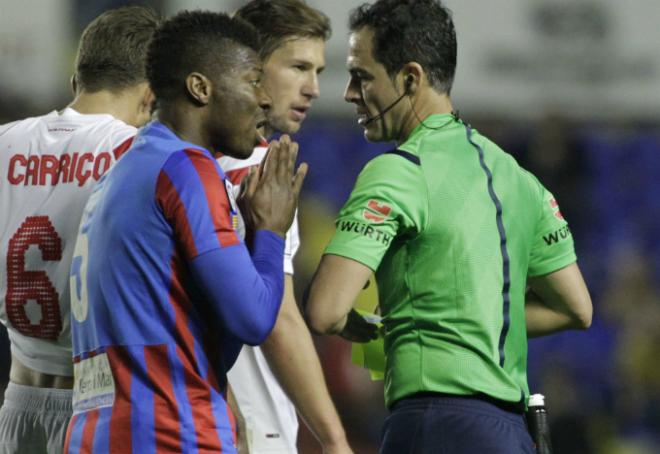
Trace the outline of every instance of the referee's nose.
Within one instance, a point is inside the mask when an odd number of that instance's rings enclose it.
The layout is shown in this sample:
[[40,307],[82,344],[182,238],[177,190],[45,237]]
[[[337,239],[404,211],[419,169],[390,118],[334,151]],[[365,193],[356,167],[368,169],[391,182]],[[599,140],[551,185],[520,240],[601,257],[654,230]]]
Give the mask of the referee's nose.
[[362,103],[362,95],[359,82],[354,76],[351,76],[348,82],[344,92],[344,100],[349,103],[360,104]]

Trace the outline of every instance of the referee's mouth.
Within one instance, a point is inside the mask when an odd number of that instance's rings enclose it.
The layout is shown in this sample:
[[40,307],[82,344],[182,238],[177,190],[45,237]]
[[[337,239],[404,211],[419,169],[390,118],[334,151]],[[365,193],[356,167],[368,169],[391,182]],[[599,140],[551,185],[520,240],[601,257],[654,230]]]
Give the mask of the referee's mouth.
[[367,114],[358,114],[357,116],[357,120],[358,124],[362,126],[366,126],[367,125],[369,120],[371,117]]
[[371,117],[368,111],[358,108],[356,112],[357,121],[359,125],[364,126],[368,124],[369,120]]

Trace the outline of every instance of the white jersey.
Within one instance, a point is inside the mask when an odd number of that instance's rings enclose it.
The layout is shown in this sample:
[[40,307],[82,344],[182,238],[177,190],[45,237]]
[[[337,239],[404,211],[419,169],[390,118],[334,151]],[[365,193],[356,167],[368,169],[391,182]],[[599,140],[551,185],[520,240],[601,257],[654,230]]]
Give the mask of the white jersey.
[[[245,345],[242,349],[234,365],[228,373],[228,378],[245,421],[250,452],[254,454],[296,453],[298,422],[295,408],[273,374],[260,348]],[[239,186],[249,169],[262,161],[268,150],[264,147],[257,147],[249,159],[241,160],[223,156],[217,160],[229,179],[234,185],[235,194],[238,195]],[[284,273],[293,274],[293,258],[299,246],[297,214],[286,237],[284,264]],[[238,230],[242,237],[245,233],[245,225],[240,215]]]
[[[232,184],[234,195],[237,199],[240,189],[240,184],[251,168],[259,165],[266,155],[267,148],[262,146],[254,149],[253,153],[249,158],[242,160],[224,156],[220,157],[217,161],[225,174]],[[284,272],[293,276],[293,259],[299,247],[300,242],[298,230],[297,209],[290,229],[287,232],[285,240],[284,263]],[[245,224],[239,212],[237,232],[243,239],[245,235]]]
[[69,288],[69,274],[80,218],[93,186],[130,145],[137,130],[109,115],[83,115],[67,107],[61,114],[55,111],[43,116],[30,118],[0,126],[0,236],[0,318],[8,330],[12,353],[29,368],[47,374],[72,376]]

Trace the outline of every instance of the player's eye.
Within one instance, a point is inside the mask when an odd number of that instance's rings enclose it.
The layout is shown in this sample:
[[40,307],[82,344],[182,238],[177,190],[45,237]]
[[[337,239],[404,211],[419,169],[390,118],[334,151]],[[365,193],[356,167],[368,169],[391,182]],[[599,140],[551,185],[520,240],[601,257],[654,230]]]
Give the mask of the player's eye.
[[250,83],[254,88],[260,87],[261,83],[261,79],[254,79],[250,81]]

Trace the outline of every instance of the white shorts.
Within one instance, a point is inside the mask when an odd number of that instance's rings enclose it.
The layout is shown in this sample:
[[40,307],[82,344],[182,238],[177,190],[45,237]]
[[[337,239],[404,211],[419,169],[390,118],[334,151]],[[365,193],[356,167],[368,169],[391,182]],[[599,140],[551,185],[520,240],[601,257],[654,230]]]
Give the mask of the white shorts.
[[244,346],[236,362],[227,375],[238,404],[239,408],[245,420],[249,452],[253,454],[297,454],[296,446],[298,431],[298,422],[296,410],[270,369],[261,349],[257,347]]
[[58,454],[62,453],[69,420],[72,413],[72,391],[68,390],[32,387],[15,384],[10,382],[5,392],[4,402],[0,410],[0,454]]

